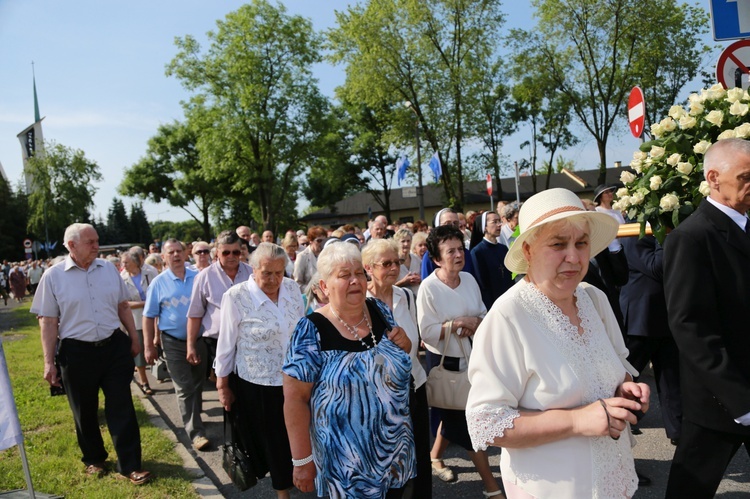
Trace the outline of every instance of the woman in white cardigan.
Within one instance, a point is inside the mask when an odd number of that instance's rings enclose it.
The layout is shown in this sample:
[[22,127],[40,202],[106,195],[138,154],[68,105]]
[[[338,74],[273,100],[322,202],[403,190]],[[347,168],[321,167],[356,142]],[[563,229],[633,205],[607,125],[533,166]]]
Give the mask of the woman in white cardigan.
[[[427,363],[429,369],[439,364],[446,340],[448,343],[444,365],[446,369],[457,371],[466,369],[468,358],[464,357],[462,351],[469,357],[472,349],[470,340],[486,313],[479,287],[471,274],[463,272],[465,254],[462,232],[451,224],[434,228],[427,240],[428,251],[437,269],[423,281],[418,292],[417,303],[418,319],[423,341],[427,350]],[[449,442],[453,442],[465,448],[483,481],[485,497],[499,496],[502,492],[492,473],[486,452],[472,450],[464,411],[440,409],[432,407],[433,431],[436,437],[431,453],[434,474],[444,481],[454,481],[455,477],[442,461],[442,455]]]
[[618,223],[606,214],[586,211],[575,194],[564,189],[551,189],[533,196],[523,205],[520,215],[520,235],[505,258],[505,266],[512,271],[526,276],[496,301],[476,333],[469,371],[471,386],[466,415],[475,450],[486,449],[488,445],[502,446],[501,469],[507,497],[514,499],[553,497],[566,498],[594,497],[599,498],[631,497],[637,488],[628,424],[637,422],[633,411],[647,411],[649,403],[648,385],[633,382],[631,375],[638,374],[626,360],[627,354],[619,328],[605,295],[596,289],[579,284],[587,271],[589,259],[608,245],[617,233]]

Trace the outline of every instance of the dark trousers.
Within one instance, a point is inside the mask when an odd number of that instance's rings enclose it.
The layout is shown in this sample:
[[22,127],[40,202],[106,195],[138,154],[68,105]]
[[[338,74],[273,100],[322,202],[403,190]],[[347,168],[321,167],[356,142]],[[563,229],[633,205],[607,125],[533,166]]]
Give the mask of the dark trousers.
[[118,471],[125,474],[141,470],[141,452],[140,433],[130,389],[134,368],[134,362],[130,352],[130,338],[118,329],[105,344],[98,346],[94,344],[73,340],[62,340],[59,352],[59,361],[70,407],[73,413],[78,443],[83,455],[81,460],[87,465],[104,462],[108,455],[104,447],[98,420],[98,395],[101,388],[105,399],[105,417],[118,459]]
[[722,432],[705,428],[686,420],[682,424],[682,434],[674,456],[670,472],[665,498],[683,499],[688,497],[692,499],[713,498],[729,463],[743,442],[750,456],[750,436]]
[[629,352],[628,361],[640,372],[647,366],[649,361],[652,362],[665,430],[668,438],[673,439],[679,439],[681,435],[682,411],[679,371],[679,352],[676,344],[671,336],[655,338],[643,336],[627,335],[627,345]]
[[431,435],[429,423],[429,409],[427,401],[426,384],[424,384],[410,394],[410,408],[415,445],[417,475],[406,484],[403,497],[410,499],[428,499],[432,497],[432,471],[430,454],[431,442]]

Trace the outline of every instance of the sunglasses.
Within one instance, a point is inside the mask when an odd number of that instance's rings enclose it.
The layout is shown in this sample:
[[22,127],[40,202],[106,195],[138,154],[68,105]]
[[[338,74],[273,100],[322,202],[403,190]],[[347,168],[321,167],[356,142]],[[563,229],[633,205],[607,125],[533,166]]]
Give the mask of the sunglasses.
[[400,260],[385,260],[387,261],[373,263],[375,264],[372,265],[379,265],[386,269],[390,268],[395,265],[396,266],[400,265]]
[[222,256],[226,257],[230,255],[230,254],[234,256],[239,256],[241,255],[241,251],[239,250],[225,250],[221,252]]
[[208,249],[200,249],[202,250],[197,250],[193,253],[196,254],[201,254],[206,255],[210,253],[210,250]]

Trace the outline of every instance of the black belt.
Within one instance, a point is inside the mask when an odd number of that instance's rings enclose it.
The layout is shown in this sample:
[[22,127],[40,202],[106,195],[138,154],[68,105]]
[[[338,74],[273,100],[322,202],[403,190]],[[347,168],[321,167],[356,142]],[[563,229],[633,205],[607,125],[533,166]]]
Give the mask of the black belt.
[[111,342],[115,337],[118,332],[124,334],[119,328],[114,330],[113,334],[106,338],[102,340],[92,342],[80,340],[72,338],[66,338],[61,341],[63,341],[72,343],[80,346],[93,347],[100,347],[105,346]]
[[181,339],[174,336],[164,331],[161,331],[162,334],[167,336],[175,341],[186,342],[186,339]]

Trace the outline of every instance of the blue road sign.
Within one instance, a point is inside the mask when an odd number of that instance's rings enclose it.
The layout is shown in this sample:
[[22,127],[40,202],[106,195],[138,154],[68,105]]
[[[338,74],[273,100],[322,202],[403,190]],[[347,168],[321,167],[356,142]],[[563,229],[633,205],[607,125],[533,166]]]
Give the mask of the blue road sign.
[[718,41],[725,40],[748,38],[750,37],[750,0],[710,0],[711,17],[713,26],[714,39]]

